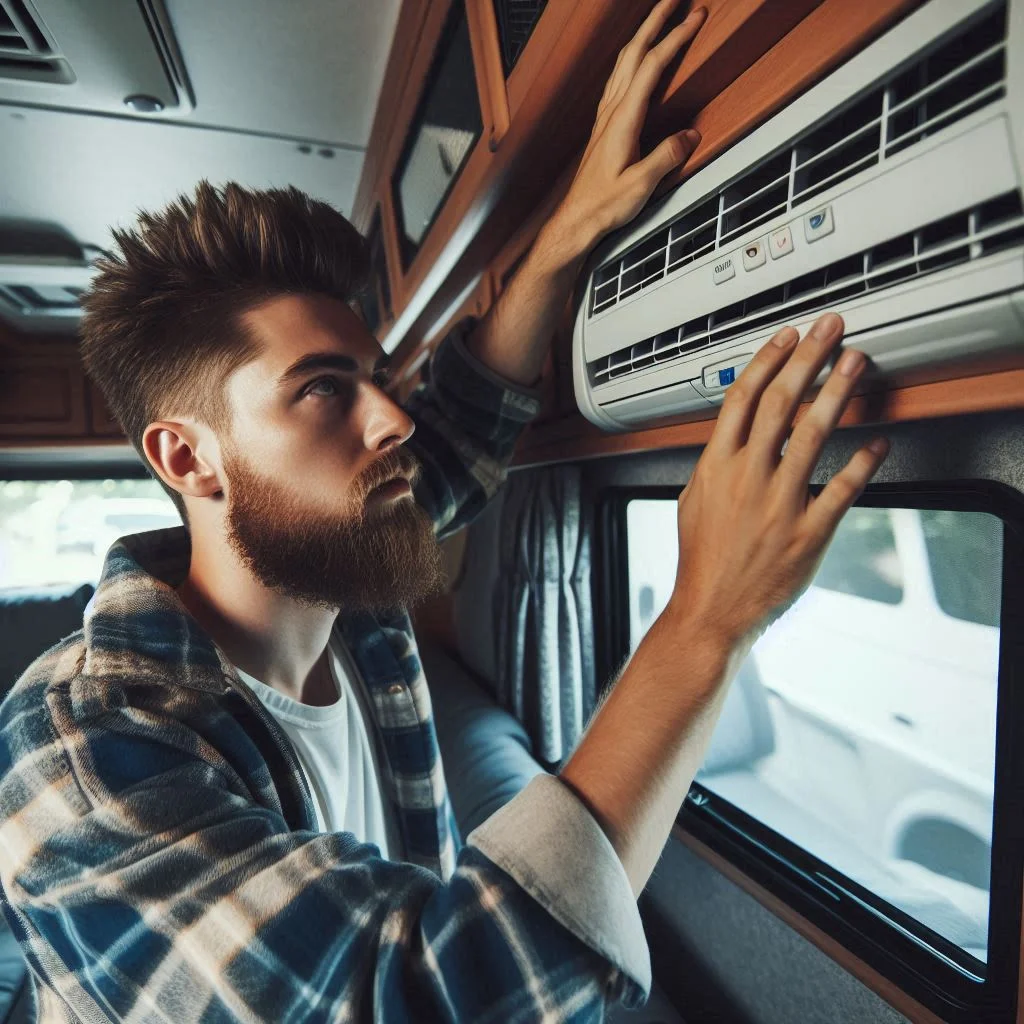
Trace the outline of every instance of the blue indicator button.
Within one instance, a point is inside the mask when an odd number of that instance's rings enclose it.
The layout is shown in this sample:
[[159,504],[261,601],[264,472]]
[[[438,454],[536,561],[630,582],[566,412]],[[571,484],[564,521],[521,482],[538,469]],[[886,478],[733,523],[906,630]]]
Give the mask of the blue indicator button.
[[732,384],[735,379],[735,367],[731,367],[719,370],[719,384],[724,387]]

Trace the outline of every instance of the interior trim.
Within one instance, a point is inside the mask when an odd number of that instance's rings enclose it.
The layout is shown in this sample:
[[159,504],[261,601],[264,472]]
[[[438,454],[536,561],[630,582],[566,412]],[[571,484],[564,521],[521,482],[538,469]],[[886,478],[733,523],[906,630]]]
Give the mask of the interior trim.
[[943,1024],[942,1019],[908,995],[896,985],[856,956],[781,900],[677,824],[672,827],[671,837],[678,840],[801,935],[915,1024]]

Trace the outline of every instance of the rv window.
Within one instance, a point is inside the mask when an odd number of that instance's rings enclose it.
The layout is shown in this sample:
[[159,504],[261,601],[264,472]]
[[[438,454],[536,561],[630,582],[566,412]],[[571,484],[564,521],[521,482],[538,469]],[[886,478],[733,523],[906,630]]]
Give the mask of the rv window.
[[59,480],[0,480],[0,589],[63,583],[97,583],[108,547],[120,536],[182,524],[176,508],[154,479]]
[[[697,782],[704,788],[979,961],[987,960],[1004,525],[997,516],[982,512],[857,506],[844,519],[816,577],[804,596],[759,640],[734,683]],[[675,500],[637,498],[626,505],[630,645],[634,649],[667,600],[673,583],[678,549]]]
[[411,263],[482,130],[482,125],[467,20],[463,2],[456,1],[442,40],[438,46],[420,105],[415,116],[394,177],[395,204],[403,261],[407,267]]

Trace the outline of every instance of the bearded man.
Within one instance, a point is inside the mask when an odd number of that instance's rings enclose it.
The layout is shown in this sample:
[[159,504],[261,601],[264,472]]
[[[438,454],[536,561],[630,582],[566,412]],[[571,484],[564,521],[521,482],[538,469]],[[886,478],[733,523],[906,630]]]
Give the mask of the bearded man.
[[365,242],[338,212],[295,191],[208,186],[116,234],[119,251],[103,260],[84,305],[82,359],[125,432],[182,513],[184,527],[121,538],[110,550],[83,630],[63,640],[27,669],[0,711],[0,873],[4,912],[25,953],[45,1021],[599,1021],[608,1002],[642,1003],[650,986],[650,960],[636,904],[698,765],[732,670],[766,621],[806,583],[839,518],[880,463],[885,444],[866,448],[812,501],[806,481],[865,364],[859,352],[847,351],[796,428],[796,404],[839,346],[840,318],[824,316],[801,344],[788,328],[762,348],[734,388],[680,507],[680,564],[676,591],[559,776],[543,774],[462,842],[452,816],[425,683],[406,609],[438,586],[438,539],[467,524],[501,483],[517,437],[539,406],[531,388],[583,257],[603,234],[633,218],[665,175],[688,158],[698,137],[685,131],[639,156],[639,134],[655,83],[704,19],[700,10],[662,36],[675,0],[663,0],[618,59],[576,179],[505,294],[481,325],[448,337],[434,356],[430,384],[401,409],[384,389],[387,358],[352,306],[368,270]]

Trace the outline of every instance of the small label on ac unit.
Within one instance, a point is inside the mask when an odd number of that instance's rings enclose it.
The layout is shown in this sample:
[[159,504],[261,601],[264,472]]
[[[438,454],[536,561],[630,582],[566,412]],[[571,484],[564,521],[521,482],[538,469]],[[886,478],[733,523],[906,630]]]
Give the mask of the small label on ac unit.
[[728,256],[718,261],[713,268],[713,283],[719,284],[735,277],[736,271],[734,260],[732,256]]

